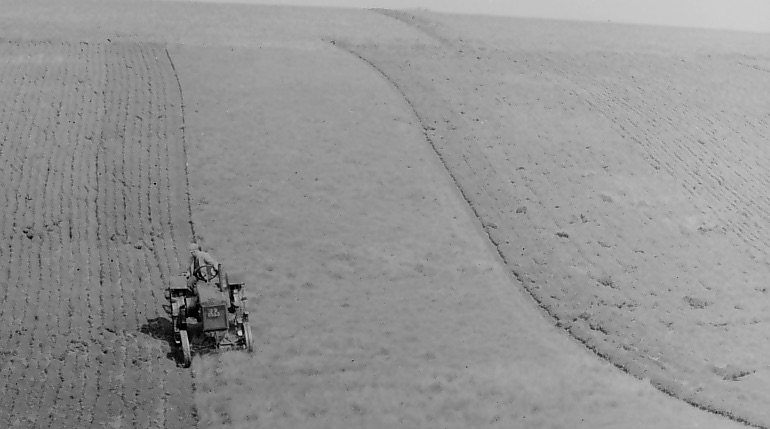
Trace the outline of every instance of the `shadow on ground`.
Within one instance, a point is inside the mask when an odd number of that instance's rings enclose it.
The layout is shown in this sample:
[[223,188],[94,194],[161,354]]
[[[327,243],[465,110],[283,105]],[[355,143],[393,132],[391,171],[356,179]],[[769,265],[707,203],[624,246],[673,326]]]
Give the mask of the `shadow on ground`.
[[173,336],[173,326],[171,320],[165,317],[157,317],[152,319],[148,319],[146,323],[140,327],[140,332],[153,338],[164,342],[169,346],[169,350],[166,356],[169,360],[173,361],[179,366],[183,366],[183,357],[181,347],[175,343]]
[[[166,343],[170,349],[166,356],[169,360],[174,361],[178,366],[182,366],[183,362],[183,358],[181,346],[175,343],[173,336],[173,326],[171,320],[165,317],[158,317],[150,319],[140,328],[140,332],[153,338],[162,341]],[[216,354],[216,349],[212,345],[211,341],[203,334],[201,325],[191,321],[194,319],[189,319],[188,324],[188,334],[192,349],[193,357],[212,354]]]

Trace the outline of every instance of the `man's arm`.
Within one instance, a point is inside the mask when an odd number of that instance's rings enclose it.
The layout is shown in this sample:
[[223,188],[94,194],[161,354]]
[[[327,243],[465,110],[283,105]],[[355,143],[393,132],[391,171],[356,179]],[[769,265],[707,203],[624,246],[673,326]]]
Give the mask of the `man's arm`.
[[194,276],[194,274],[196,258],[194,255],[191,255],[190,260],[188,272],[189,276]]
[[215,268],[216,269],[218,269],[218,262],[209,254],[205,252],[201,252],[200,254],[201,258],[205,265],[209,265]]

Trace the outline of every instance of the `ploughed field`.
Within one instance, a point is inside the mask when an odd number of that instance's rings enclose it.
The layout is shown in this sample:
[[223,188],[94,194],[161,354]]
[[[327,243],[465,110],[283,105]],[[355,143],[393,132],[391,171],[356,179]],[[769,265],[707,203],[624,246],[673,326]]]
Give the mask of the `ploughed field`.
[[698,406],[756,424],[770,426],[770,397],[769,293],[770,203],[767,172],[770,168],[769,57],[750,43],[741,47],[739,34],[702,32],[704,39],[644,37],[653,30],[642,27],[613,39],[613,26],[599,44],[592,33],[571,32],[573,39],[557,38],[547,31],[528,33],[504,20],[449,17],[379,11],[421,33],[410,42],[397,45],[337,43],[346,50],[364,59],[391,81],[411,104],[429,140],[481,222],[486,233],[518,281],[562,328],[615,365],[673,395]]
[[193,386],[188,374],[176,367],[175,355],[168,342],[169,323],[164,308],[163,284],[180,270],[179,250],[184,251],[190,236],[189,213],[187,205],[180,88],[164,46],[152,44],[132,44],[7,41],[0,42],[0,153],[0,283],[3,287],[0,312],[4,325],[0,338],[0,377],[3,388],[0,400],[0,421],[12,427],[145,427],[189,427],[196,424],[195,407],[189,393]]
[[[154,2],[11,0],[0,21],[0,280],[4,329],[0,335],[0,421],[19,427],[425,427],[723,427],[734,423],[685,405],[682,400],[741,422],[770,427],[767,309],[768,181],[768,36],[735,33],[382,11],[355,11]],[[177,369],[163,290],[180,268],[194,220],[197,238],[229,267],[246,273],[257,351],[195,355],[192,371]],[[185,146],[190,161],[188,206]]]

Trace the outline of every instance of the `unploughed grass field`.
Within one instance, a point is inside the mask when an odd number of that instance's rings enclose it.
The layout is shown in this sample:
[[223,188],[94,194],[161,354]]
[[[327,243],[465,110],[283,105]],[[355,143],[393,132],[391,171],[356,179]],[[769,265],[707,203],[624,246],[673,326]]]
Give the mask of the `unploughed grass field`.
[[[182,85],[193,219],[200,241],[230,267],[247,274],[257,346],[254,356],[239,352],[197,356],[192,369],[200,427],[730,427],[731,420],[696,409],[653,388],[651,384],[737,418],[765,426],[762,359],[765,343],[760,262],[762,246],[761,207],[764,119],[756,114],[765,106],[752,89],[729,79],[732,72],[745,69],[760,86],[768,63],[756,52],[767,37],[726,33],[421,14],[417,17],[360,11],[141,2],[79,2],[66,5],[30,1],[0,18],[5,38],[70,40],[153,41],[167,43]],[[710,171],[737,175],[723,193],[697,190]],[[637,377],[625,374],[570,337],[567,330]],[[725,272],[704,291],[693,286],[702,268],[710,277]],[[635,347],[627,362],[610,352]],[[700,126],[705,144],[688,144]],[[708,55],[718,56],[720,69],[709,67]],[[736,133],[747,135],[737,146],[729,144]],[[720,93],[723,109],[708,103]],[[663,358],[654,375],[645,371]],[[758,165],[742,170],[748,157]]]

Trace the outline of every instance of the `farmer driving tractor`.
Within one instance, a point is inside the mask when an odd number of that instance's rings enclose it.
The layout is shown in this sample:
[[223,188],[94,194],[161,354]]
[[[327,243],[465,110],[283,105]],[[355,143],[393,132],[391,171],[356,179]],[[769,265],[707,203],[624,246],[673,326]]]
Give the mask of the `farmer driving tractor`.
[[185,273],[188,288],[197,296],[198,294],[197,283],[200,281],[208,282],[218,277],[218,287],[221,292],[227,287],[226,280],[226,275],[222,265],[217,262],[209,253],[202,251],[201,247],[196,243],[192,243],[189,247],[191,257],[189,269]]
[[[167,294],[175,344],[180,344],[182,351],[182,364],[188,368],[192,363],[193,344],[197,347],[211,347],[218,349],[225,347],[242,347],[251,352],[253,351],[252,333],[249,323],[249,314],[245,304],[247,299],[244,293],[244,284],[235,273],[230,280],[222,265],[208,253],[203,251],[198,244],[194,243],[189,245],[190,259],[189,267],[183,273],[186,279],[181,276],[175,276],[167,289]],[[201,342],[192,343],[188,334],[188,322],[191,318],[197,320],[203,334]],[[203,290],[199,291],[197,286],[199,281],[217,284],[220,294],[213,293]],[[226,297],[223,292],[229,292]]]

